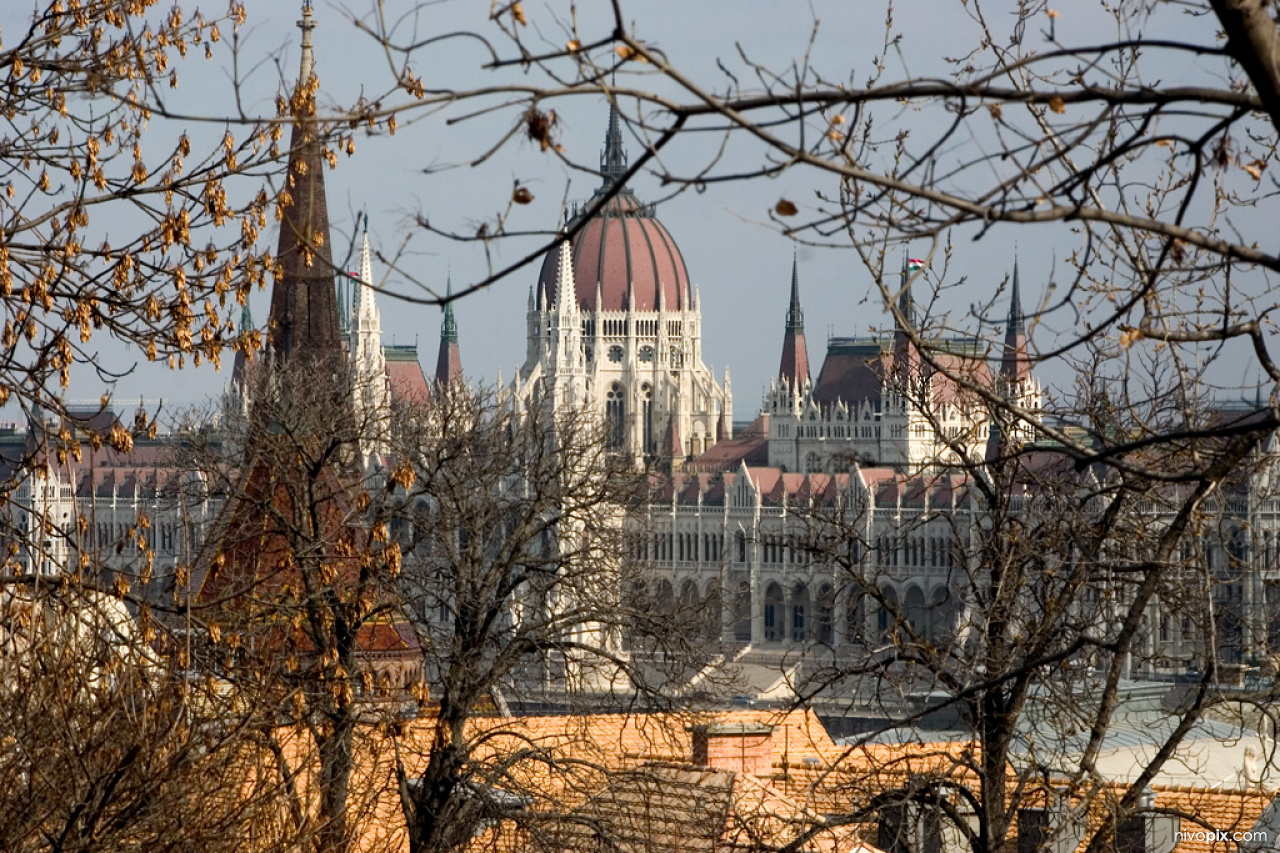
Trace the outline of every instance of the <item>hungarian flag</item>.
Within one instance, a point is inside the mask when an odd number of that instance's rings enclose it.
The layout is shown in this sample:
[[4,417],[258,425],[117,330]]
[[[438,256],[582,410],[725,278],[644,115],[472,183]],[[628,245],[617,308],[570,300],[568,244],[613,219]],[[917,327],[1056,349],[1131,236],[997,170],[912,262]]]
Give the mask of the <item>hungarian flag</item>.
[[913,272],[924,268],[926,265],[925,261],[921,259],[909,258],[907,264],[908,271]]

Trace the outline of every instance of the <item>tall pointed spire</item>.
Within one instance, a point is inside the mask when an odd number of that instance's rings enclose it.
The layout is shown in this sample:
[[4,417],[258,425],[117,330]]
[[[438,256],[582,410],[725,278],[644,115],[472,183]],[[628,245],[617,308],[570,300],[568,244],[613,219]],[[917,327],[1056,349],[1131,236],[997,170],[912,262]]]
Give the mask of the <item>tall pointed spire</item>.
[[453,313],[451,278],[447,282],[446,298],[435,377],[436,382],[441,386],[460,384],[463,380],[456,320]]
[[810,379],[810,371],[804,332],[803,313],[800,306],[798,280],[798,258],[793,253],[793,266],[791,280],[790,304],[787,312],[785,333],[779,371],[779,376],[793,388],[801,387]]
[[600,168],[603,179],[602,187],[607,188],[621,179],[627,171],[627,155],[623,147],[623,143],[619,117],[616,106],[611,103],[604,149],[601,155]]
[[352,301],[352,311],[354,322],[359,329],[377,329],[380,324],[375,301],[370,246],[368,234],[367,213],[364,218],[364,231],[362,241],[359,281],[355,283],[356,292]]
[[1000,375],[1007,383],[1014,384],[1022,383],[1030,378],[1031,368],[1026,339],[1025,321],[1021,304],[1018,262],[1016,254],[1010,291],[1010,303],[1002,355]]
[[302,32],[302,55],[299,77],[291,102],[294,119],[286,178],[278,200],[282,216],[277,258],[281,272],[273,286],[269,323],[270,345],[277,359],[304,353],[309,359],[341,355],[339,315],[324,178],[324,157],[314,122],[316,84],[311,36],[314,25],[310,3],[304,5],[298,25]]
[[1025,320],[1023,315],[1020,294],[1019,271],[1018,260],[1016,252],[1012,278],[1010,307],[1006,327],[1006,335],[1013,334],[1025,335]]

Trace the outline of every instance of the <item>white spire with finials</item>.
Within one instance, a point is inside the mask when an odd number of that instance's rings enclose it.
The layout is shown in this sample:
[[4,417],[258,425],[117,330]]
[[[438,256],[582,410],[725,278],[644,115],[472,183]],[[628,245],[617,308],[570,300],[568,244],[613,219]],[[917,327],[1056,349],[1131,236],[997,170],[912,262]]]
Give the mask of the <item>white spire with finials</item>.
[[380,339],[380,318],[376,305],[371,260],[371,253],[368,234],[368,216],[366,211],[363,215],[363,234],[360,272],[352,307],[353,323],[359,329],[371,331],[376,341]]
[[312,4],[307,0],[303,5],[301,19],[296,22],[302,33],[301,46],[301,57],[299,77],[299,86],[306,84],[313,75],[314,61],[312,39],[311,33],[316,25],[312,17]]
[[[354,287],[348,343],[354,381],[354,396],[357,417],[364,423],[382,425],[387,416],[389,401],[385,358],[382,347],[379,311],[376,304],[368,230],[368,212],[363,215],[363,236],[359,280],[351,282]],[[366,454],[379,453],[379,442],[375,442],[366,449]]]
[[556,305],[562,313],[569,313],[574,311],[577,307],[576,287],[573,267],[571,246],[569,240],[565,240],[560,243],[556,284]]

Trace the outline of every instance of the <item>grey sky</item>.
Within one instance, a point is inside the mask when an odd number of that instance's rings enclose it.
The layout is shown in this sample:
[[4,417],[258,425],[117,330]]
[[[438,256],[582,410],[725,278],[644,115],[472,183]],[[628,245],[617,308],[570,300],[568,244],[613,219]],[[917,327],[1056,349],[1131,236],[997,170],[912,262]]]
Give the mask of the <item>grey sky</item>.
[[[450,274],[457,289],[486,274],[483,246],[458,244],[424,234],[411,223],[419,211],[439,227],[468,232],[506,207],[515,179],[535,193],[535,202],[515,210],[507,226],[515,231],[555,228],[563,203],[586,199],[599,178],[572,170],[519,135],[481,167],[465,165],[509,130],[518,115],[510,109],[447,125],[472,109],[466,107],[402,117],[395,138],[357,136],[357,152],[326,174],[337,256],[349,245],[356,211],[368,209],[374,248],[390,256],[408,241],[400,266],[414,278],[441,293]],[[794,244],[766,223],[768,210],[784,195],[805,208],[817,191],[835,192],[832,178],[795,169],[779,178],[713,186],[662,203],[658,215],[676,239],[703,300],[704,360],[719,374],[731,366],[737,420],[754,416],[764,387],[777,369]],[[819,27],[808,61],[830,79],[863,82],[883,49],[885,4],[842,1],[803,3],[650,0],[628,4],[636,33],[708,87],[725,88],[717,57],[745,78],[737,48],[781,73],[804,57],[816,19]],[[816,377],[828,335],[862,335],[888,321],[870,292],[870,278],[852,251],[799,248],[797,253],[810,354]],[[947,290],[942,304],[959,318],[969,304],[987,302],[1011,268],[1017,239],[1025,301],[1039,301],[1062,229],[1002,229],[977,242],[958,232],[948,282],[967,276],[965,288]],[[456,307],[464,366],[469,376],[492,384],[501,370],[507,380],[523,359],[525,298],[538,270],[535,263],[488,290],[460,301]],[[382,50],[349,21],[370,14],[364,0],[344,4],[316,3],[316,66],[324,104],[341,105],[386,91],[390,72]],[[248,114],[271,114],[280,79],[296,76],[298,4],[289,0],[247,0],[248,20],[241,37],[242,104]],[[895,24],[907,35],[900,53],[890,51],[888,78],[946,72],[941,59],[976,43],[977,31],[955,2],[900,3]],[[457,38],[420,51],[413,67],[429,88],[546,82],[538,72],[514,67],[485,72],[486,53],[472,41]],[[145,363],[116,386],[117,400],[156,399],[192,403],[219,391],[229,375],[229,361],[220,375],[207,367],[175,374]],[[513,53],[489,20],[490,3],[461,0],[425,4],[394,33],[397,40],[469,30],[489,34],[503,57]],[[218,116],[235,110],[226,50],[212,62],[188,61],[179,65],[180,86],[170,103],[182,112]],[[594,96],[550,103],[560,117],[559,139],[576,162],[594,163],[603,141],[607,106]],[[428,374],[434,367],[441,311],[380,296],[385,342],[417,342]],[[554,19],[568,17],[567,2],[525,3],[529,44],[559,47],[566,37]],[[662,157],[677,173],[705,164],[721,140],[707,133],[674,142]],[[607,2],[588,0],[576,8],[584,40],[607,34]],[[532,241],[511,240],[490,247],[494,266],[504,266],[532,249]],[[758,165],[761,151],[735,140],[724,155],[728,165]],[[72,398],[97,398],[102,384],[91,372],[78,373]],[[394,292],[419,294],[413,285],[375,261],[374,272]],[[8,3],[0,12],[0,31],[7,35],[27,13]],[[645,175],[632,184],[640,198],[652,201],[666,192]],[[1072,27],[1097,26],[1103,19],[1073,21],[1068,13],[1058,20],[1058,36],[1069,40]],[[222,126],[189,124],[198,143],[220,139]],[[180,127],[158,120],[153,130],[158,146],[170,144]],[[896,116],[905,128],[924,120],[914,105],[903,105]],[[103,358],[120,368],[134,357],[103,344]],[[256,321],[265,322],[268,293],[251,300]],[[387,0],[390,17],[411,9],[416,4]],[[644,77],[623,74],[618,85],[650,86]]]

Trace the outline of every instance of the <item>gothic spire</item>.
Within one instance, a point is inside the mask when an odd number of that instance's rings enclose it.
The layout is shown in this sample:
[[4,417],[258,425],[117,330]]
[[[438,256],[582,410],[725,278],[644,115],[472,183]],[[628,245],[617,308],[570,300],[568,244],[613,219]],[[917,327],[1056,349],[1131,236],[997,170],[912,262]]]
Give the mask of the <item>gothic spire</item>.
[[1011,297],[1010,305],[1006,327],[1006,336],[1015,334],[1020,335],[1025,335],[1025,321],[1022,309],[1020,294],[1018,259],[1015,252],[1015,261],[1012,274]]
[[451,277],[447,282],[446,298],[435,377],[436,382],[441,386],[460,384],[463,379],[458,338],[457,326],[453,311]]
[[607,188],[621,179],[627,170],[627,155],[623,147],[623,143],[618,112],[615,105],[611,103],[604,149],[601,155],[600,168],[603,179],[602,187]]
[[359,329],[374,329],[379,325],[374,294],[371,255],[367,226],[368,216],[364,214],[364,230],[362,242],[359,281],[354,283],[356,288],[352,310],[354,322]]
[[1001,363],[1001,375],[1007,383],[1019,383],[1030,378],[1031,368],[1028,352],[1025,328],[1025,321],[1022,311],[1018,263],[1015,255],[1010,296],[1010,304],[1006,327]]
[[790,303],[787,314],[779,376],[793,388],[799,388],[809,380],[810,372],[804,332],[803,313],[800,306],[798,280],[798,260],[793,253],[793,265],[791,281]]
[[298,25],[302,33],[302,54],[299,77],[291,103],[294,118],[286,176],[279,199],[282,216],[277,258],[281,271],[274,284],[268,325],[271,349],[279,360],[303,353],[309,358],[335,357],[341,354],[338,305],[324,178],[324,159],[313,118],[315,111],[315,80],[311,33],[315,26],[310,4],[304,5]]
[[787,315],[787,328],[803,330],[803,313],[800,306],[798,287],[798,258],[793,252],[793,267],[791,279],[790,304]]

